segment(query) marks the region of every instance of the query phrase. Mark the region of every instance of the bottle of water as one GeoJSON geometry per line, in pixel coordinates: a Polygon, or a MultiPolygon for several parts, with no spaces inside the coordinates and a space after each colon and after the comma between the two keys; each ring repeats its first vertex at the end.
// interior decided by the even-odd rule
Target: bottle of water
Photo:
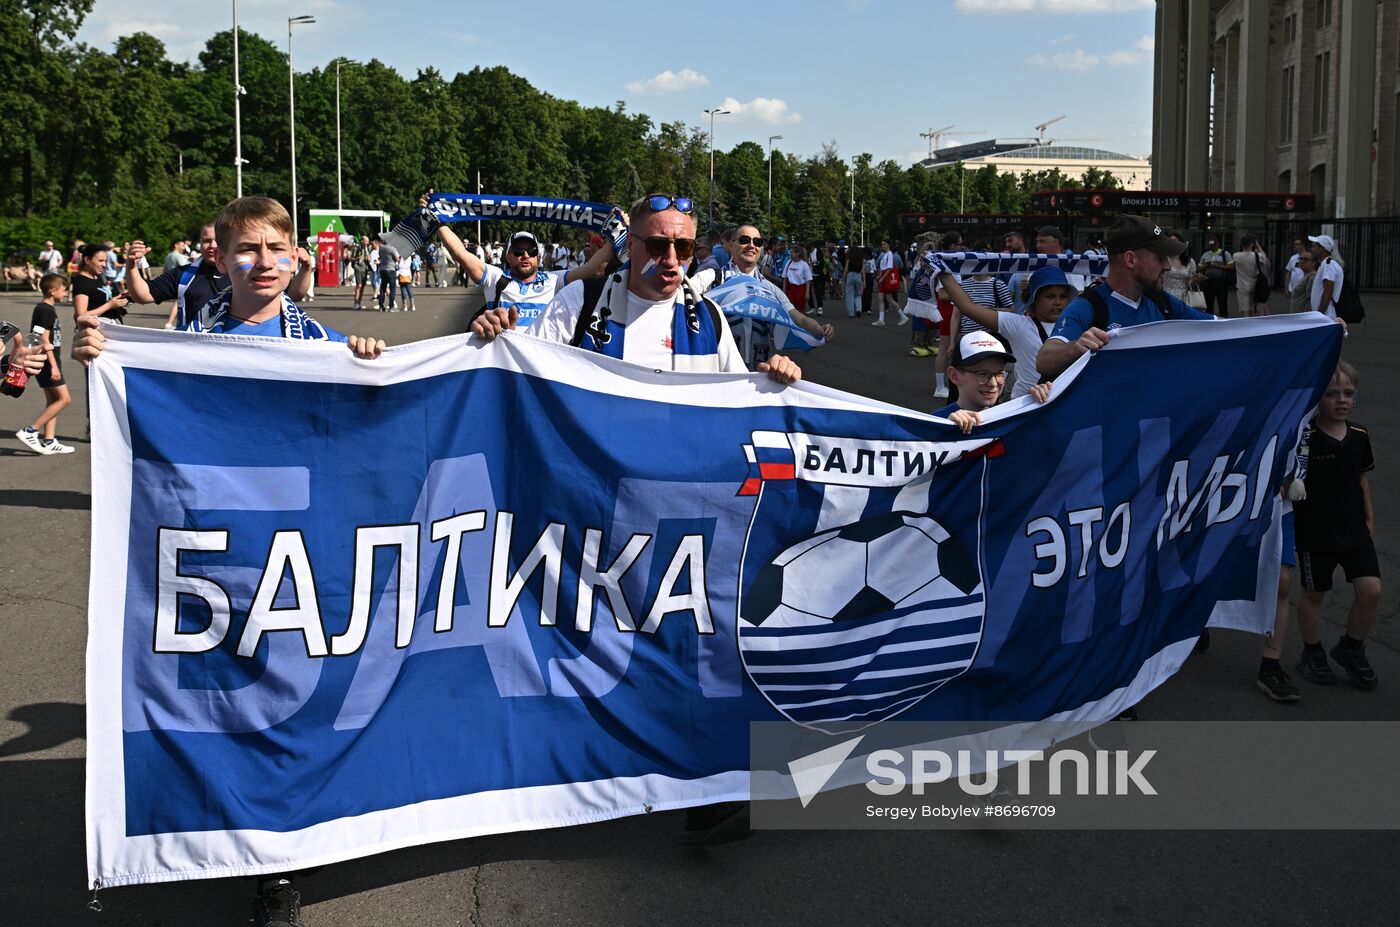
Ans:
{"type": "MultiPolygon", "coordinates": [[[[13,397],[19,397],[24,392],[30,375],[24,368],[23,361],[12,357],[12,364],[0,386],[0,393],[13,397]]],[[[33,353],[42,343],[42,338],[40,334],[33,332],[25,333],[23,344],[23,350],[26,356],[33,353]]]]}

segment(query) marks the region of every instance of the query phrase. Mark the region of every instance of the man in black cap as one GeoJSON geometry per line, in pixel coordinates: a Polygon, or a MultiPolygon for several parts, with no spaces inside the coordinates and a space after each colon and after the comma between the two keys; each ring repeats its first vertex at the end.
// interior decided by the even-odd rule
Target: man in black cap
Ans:
{"type": "Polygon", "coordinates": [[[1096,351],[1107,344],[1111,330],[1167,319],[1191,319],[1212,320],[1214,316],[1188,306],[1183,301],[1162,291],[1161,282],[1170,258],[1185,251],[1185,243],[1172,238],[1159,226],[1144,217],[1125,215],[1115,220],[1106,233],[1109,268],[1105,283],[1087,290],[1067,306],[1037,357],[1037,369],[1045,376],[1056,377],[1086,352],[1096,351]]]}

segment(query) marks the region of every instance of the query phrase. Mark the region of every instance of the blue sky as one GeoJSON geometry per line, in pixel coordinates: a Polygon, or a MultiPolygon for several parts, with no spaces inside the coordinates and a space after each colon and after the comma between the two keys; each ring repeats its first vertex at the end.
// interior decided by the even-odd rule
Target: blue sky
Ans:
{"type": "MultiPolygon", "coordinates": [[[[844,157],[865,151],[906,164],[928,153],[920,132],[954,125],[943,145],[995,136],[1032,137],[1036,123],[1064,114],[1047,135],[1071,143],[1145,156],[1150,148],[1154,0],[806,0],[802,4],[660,3],[601,4],[593,2],[480,3],[475,0],[240,0],[240,25],[285,47],[287,16],[312,14],[318,22],[296,28],[295,58],[299,71],[341,56],[363,60],[376,57],[408,76],[429,64],[450,75],[477,66],[504,65],[547,92],[594,106],[621,100],[658,120],[707,125],[706,107],[731,109],[714,123],[717,147],[782,135],[778,147],[806,156],[833,139],[844,157]],[[636,16],[623,10],[653,10],[654,16],[636,16]]],[[[212,32],[229,27],[230,0],[197,0],[178,6],[166,0],[98,0],[78,39],[107,49],[118,35],[145,30],[164,40],[172,59],[191,60],[212,32]]]]}

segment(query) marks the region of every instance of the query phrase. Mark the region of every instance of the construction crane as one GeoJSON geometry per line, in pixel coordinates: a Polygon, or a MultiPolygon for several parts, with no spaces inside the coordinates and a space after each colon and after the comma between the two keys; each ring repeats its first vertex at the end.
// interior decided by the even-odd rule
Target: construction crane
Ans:
{"type": "Polygon", "coordinates": [[[986,130],[973,130],[957,129],[951,125],[938,130],[931,130],[919,134],[921,137],[929,139],[929,159],[934,158],[943,138],[955,131],[961,134],[972,135],[982,134],[986,130]]]}
{"type": "Polygon", "coordinates": [[[1051,125],[1068,117],[1065,115],[1060,115],[1036,125],[1038,144],[1042,146],[1046,144],[1045,135],[1045,131],[1051,125]]]}
{"type": "Polygon", "coordinates": [[[932,159],[935,155],[938,144],[944,136],[954,129],[953,124],[940,129],[931,129],[925,132],[919,133],[921,138],[926,138],[929,143],[929,158],[932,159]]]}

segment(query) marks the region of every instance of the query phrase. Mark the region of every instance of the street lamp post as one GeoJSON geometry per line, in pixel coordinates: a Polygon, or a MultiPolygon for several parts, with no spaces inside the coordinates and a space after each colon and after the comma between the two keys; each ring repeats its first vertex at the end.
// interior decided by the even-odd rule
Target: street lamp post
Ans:
{"type": "Polygon", "coordinates": [[[729,114],[730,111],[718,108],[712,108],[703,111],[710,117],[710,163],[708,220],[705,234],[709,234],[709,230],[713,225],[713,211],[715,190],[714,179],[715,150],[714,139],[714,122],[715,116],[729,114]]]}
{"type": "Polygon", "coordinates": [[[782,135],[773,135],[768,138],[769,147],[768,162],[768,188],[767,235],[773,235],[774,231],[772,223],[772,205],[773,201],[772,182],[773,144],[774,141],[783,139],[782,135]]]}
{"type": "Polygon", "coordinates": [[[336,141],[337,163],[337,210],[343,210],[342,161],[341,130],[340,84],[341,60],[336,61],[336,141]]]}
{"type": "Polygon", "coordinates": [[[289,98],[289,114],[291,161],[291,214],[293,229],[293,248],[301,247],[299,236],[297,194],[296,164],[295,113],[294,82],[294,69],[292,53],[292,25],[315,23],[315,18],[309,15],[302,15],[288,18],[289,98]]]}
{"type": "Polygon", "coordinates": [[[245,162],[241,155],[241,97],[245,92],[240,80],[239,59],[239,46],[237,8],[237,0],[232,0],[232,18],[234,105],[235,163],[236,175],[236,196],[241,198],[243,194],[242,187],[242,167],[245,162]]]}

